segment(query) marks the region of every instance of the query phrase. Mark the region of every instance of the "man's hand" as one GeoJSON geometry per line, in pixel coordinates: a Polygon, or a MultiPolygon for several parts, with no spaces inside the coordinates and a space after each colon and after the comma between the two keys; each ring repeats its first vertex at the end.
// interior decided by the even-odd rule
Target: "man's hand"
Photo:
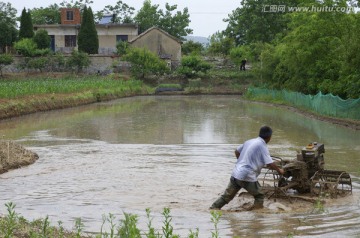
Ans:
{"type": "Polygon", "coordinates": [[[236,149],[235,151],[235,155],[236,159],[238,159],[240,155],[240,154],[236,149]]]}
{"type": "Polygon", "coordinates": [[[286,172],[281,168],[279,168],[279,170],[277,172],[282,175],[286,172]]]}
{"type": "Polygon", "coordinates": [[[272,164],[268,164],[267,166],[274,170],[275,170],[281,175],[283,175],[285,172],[283,169],[278,167],[275,163],[270,163],[272,164]]]}

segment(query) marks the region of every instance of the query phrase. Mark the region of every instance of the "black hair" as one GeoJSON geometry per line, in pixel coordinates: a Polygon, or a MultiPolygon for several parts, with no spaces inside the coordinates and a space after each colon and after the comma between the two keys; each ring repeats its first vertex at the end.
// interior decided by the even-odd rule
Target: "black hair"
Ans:
{"type": "Polygon", "coordinates": [[[259,137],[264,138],[262,139],[267,139],[271,137],[272,133],[272,129],[268,126],[262,126],[260,129],[259,133],[259,137]]]}

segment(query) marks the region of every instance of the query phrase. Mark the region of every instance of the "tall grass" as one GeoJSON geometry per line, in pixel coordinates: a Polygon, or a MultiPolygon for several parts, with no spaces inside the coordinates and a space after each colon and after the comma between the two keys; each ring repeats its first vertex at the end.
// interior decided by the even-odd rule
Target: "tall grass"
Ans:
{"type": "MultiPolygon", "coordinates": [[[[25,219],[15,212],[15,204],[10,202],[4,205],[7,207],[7,215],[0,219],[0,237],[3,238],[23,237],[38,238],[81,238],[85,237],[90,238],[140,238],[144,237],[149,238],[180,238],[180,235],[175,234],[174,228],[172,224],[171,208],[164,208],[162,213],[163,217],[163,221],[161,229],[157,229],[153,226],[150,208],[146,209],[146,215],[148,220],[147,225],[147,229],[146,231],[138,229],[138,216],[130,213],[124,213],[124,218],[117,223],[115,215],[111,214],[102,216],[102,224],[100,228],[100,232],[93,236],[84,233],[84,228],[85,226],[80,217],[76,219],[74,229],[73,231],[65,231],[60,220],[57,227],[51,225],[48,216],[44,219],[39,219],[32,222],[29,222],[25,219]],[[110,228],[108,230],[104,229],[105,225],[110,228]]],[[[218,238],[219,236],[218,224],[222,215],[220,211],[211,211],[211,221],[214,225],[214,231],[211,231],[211,237],[218,238]]],[[[199,238],[199,229],[195,227],[195,231],[190,229],[187,237],[192,238],[199,238]]]]}
{"type": "Polygon", "coordinates": [[[106,77],[86,76],[87,77],[73,78],[68,77],[58,78],[45,78],[35,79],[37,78],[25,79],[1,80],[0,83],[0,98],[9,99],[33,95],[50,94],[60,94],[75,93],[89,91],[116,90],[140,92],[142,85],[142,81],[130,80],[115,80],[110,77],[106,77]]]}

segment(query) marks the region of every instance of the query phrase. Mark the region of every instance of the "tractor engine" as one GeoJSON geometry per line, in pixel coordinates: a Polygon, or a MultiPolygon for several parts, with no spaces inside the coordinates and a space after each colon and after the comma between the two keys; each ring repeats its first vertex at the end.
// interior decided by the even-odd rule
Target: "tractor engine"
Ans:
{"type": "Polygon", "coordinates": [[[296,190],[300,193],[310,192],[311,184],[310,178],[313,177],[316,172],[324,169],[324,159],[323,154],[325,151],[324,144],[319,144],[316,142],[312,142],[302,149],[301,153],[298,154],[296,159],[291,162],[287,163],[283,168],[285,171],[284,177],[279,180],[278,187],[286,187],[286,189],[292,188],[296,190]]]}
{"type": "Polygon", "coordinates": [[[352,184],[350,175],[346,171],[328,170],[324,169],[324,155],[325,151],[324,144],[314,142],[309,144],[301,150],[301,153],[298,153],[296,159],[286,161],[278,157],[273,157],[281,160],[285,175],[280,175],[274,172],[269,171],[264,175],[263,186],[268,175],[273,173],[274,190],[276,194],[285,195],[289,189],[295,189],[299,194],[310,193],[313,195],[328,195],[335,198],[339,194],[344,195],[352,193],[352,184]]]}

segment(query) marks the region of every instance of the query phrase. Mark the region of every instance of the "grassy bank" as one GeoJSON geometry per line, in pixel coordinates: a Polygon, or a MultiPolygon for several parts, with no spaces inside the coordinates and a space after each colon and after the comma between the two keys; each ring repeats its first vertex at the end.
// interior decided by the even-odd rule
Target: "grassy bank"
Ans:
{"type": "Polygon", "coordinates": [[[129,80],[125,78],[119,78],[112,75],[106,77],[94,76],[81,76],[69,75],[57,78],[43,77],[18,78],[6,79],[0,80],[0,119],[8,118],[27,114],[42,111],[72,107],[96,102],[105,101],[122,97],[137,95],[148,94],[153,93],[154,89],[145,85],[142,81],[134,80],[129,80]]]}
{"type": "Polygon", "coordinates": [[[156,87],[160,84],[173,84],[179,83],[185,88],[182,94],[243,94],[254,76],[249,72],[240,72],[236,70],[213,70],[207,75],[200,78],[185,80],[186,81],[169,78],[157,79],[155,83],[146,84],[142,81],[129,79],[129,75],[122,75],[114,74],[106,76],[88,75],[81,76],[70,74],[50,75],[46,74],[9,76],[0,80],[0,119],[9,118],[37,112],[72,107],[129,96],[154,94],[156,87]]]}

